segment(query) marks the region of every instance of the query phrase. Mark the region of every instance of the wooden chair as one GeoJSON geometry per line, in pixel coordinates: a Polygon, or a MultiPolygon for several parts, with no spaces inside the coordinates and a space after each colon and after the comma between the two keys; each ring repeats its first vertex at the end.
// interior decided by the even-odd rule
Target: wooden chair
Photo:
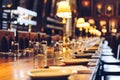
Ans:
{"type": "Polygon", "coordinates": [[[120,43],[118,46],[117,54],[117,58],[119,61],[120,53],[120,43]]]}
{"type": "Polygon", "coordinates": [[[101,74],[102,80],[120,80],[120,66],[119,53],[120,45],[118,45],[117,58],[116,58],[113,56],[101,56],[100,62],[101,64],[101,74]]]}

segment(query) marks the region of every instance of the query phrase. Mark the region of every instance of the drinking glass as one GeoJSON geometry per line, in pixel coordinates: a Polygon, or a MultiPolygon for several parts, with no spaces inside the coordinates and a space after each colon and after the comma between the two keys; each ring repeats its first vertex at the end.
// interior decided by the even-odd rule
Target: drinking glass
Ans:
{"type": "Polygon", "coordinates": [[[39,68],[43,68],[47,66],[48,66],[47,63],[47,42],[45,41],[43,41],[40,43],[37,42],[34,47],[34,67],[35,69],[39,68]]]}
{"type": "Polygon", "coordinates": [[[49,66],[48,65],[47,60],[48,62],[47,56],[48,58],[47,53],[47,41],[42,41],[41,43],[42,47],[45,60],[45,67],[49,66]]]}
{"type": "Polygon", "coordinates": [[[43,54],[38,54],[34,56],[34,67],[35,69],[44,68],[45,64],[45,58],[43,54]]]}

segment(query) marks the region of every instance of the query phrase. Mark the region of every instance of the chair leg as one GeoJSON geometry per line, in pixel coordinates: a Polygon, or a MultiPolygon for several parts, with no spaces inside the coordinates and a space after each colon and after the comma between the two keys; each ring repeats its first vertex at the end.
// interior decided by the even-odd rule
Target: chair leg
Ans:
{"type": "Polygon", "coordinates": [[[105,75],[103,75],[103,80],[107,80],[107,76],[105,75]]]}

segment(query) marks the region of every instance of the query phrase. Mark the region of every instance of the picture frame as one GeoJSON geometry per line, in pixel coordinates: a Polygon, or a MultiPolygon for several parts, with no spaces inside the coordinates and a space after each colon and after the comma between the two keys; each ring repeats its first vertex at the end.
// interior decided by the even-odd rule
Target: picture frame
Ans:
{"type": "Polygon", "coordinates": [[[109,17],[109,16],[113,16],[114,14],[114,6],[112,4],[108,4],[106,5],[105,6],[105,15],[109,17]]]}
{"type": "Polygon", "coordinates": [[[117,19],[113,18],[109,20],[109,31],[111,32],[112,29],[117,29],[118,25],[118,23],[117,19]]]}
{"type": "Polygon", "coordinates": [[[96,16],[102,16],[103,14],[103,4],[100,2],[99,1],[96,5],[95,12],[96,12],[96,16]]]}
{"type": "Polygon", "coordinates": [[[120,18],[120,1],[119,0],[116,2],[117,6],[117,11],[116,9],[117,16],[119,16],[120,18]]]}

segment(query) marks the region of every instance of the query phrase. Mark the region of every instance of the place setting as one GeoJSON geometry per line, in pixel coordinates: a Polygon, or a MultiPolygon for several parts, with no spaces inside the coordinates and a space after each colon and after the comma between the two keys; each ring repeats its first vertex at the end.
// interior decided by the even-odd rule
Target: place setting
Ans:
{"type": "Polygon", "coordinates": [[[69,69],[60,69],[56,68],[58,69],[43,68],[44,69],[40,68],[42,69],[37,69],[29,71],[28,74],[33,80],[38,80],[36,79],[41,80],[67,80],[68,76],[70,76],[72,73],[73,72],[69,69]]]}

